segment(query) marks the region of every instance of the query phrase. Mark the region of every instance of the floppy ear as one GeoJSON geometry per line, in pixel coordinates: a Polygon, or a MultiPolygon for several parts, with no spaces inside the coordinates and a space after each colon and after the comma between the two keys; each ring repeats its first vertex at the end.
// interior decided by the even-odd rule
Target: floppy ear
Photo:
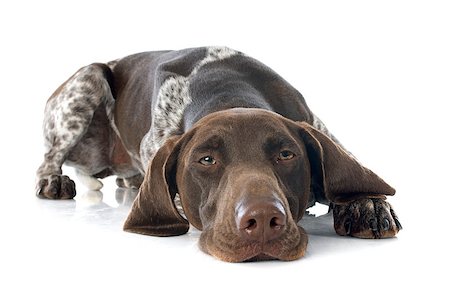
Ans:
{"type": "Polygon", "coordinates": [[[343,148],[328,137],[305,122],[299,123],[301,136],[304,141],[310,161],[313,178],[325,195],[326,199],[335,203],[343,203],[362,198],[385,198],[386,195],[395,195],[395,190],[374,173],[370,170],[362,166],[356,159],[346,152],[343,148]]]}
{"type": "Polygon", "coordinates": [[[180,146],[177,146],[177,141],[181,138],[178,136],[167,140],[161,148],[157,152],[150,163],[143,182],[139,189],[139,192],[134,202],[130,213],[123,227],[125,231],[141,234],[156,236],[173,236],[185,234],[189,229],[189,222],[181,216],[177,210],[173,200],[176,193],[176,185],[170,183],[174,182],[170,176],[172,169],[175,169],[180,146]]]}

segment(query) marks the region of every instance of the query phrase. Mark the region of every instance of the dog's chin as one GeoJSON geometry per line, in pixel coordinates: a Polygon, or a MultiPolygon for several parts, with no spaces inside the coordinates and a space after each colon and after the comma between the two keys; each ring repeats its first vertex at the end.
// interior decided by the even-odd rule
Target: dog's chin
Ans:
{"type": "Polygon", "coordinates": [[[206,253],[211,255],[220,260],[228,262],[250,262],[276,260],[287,261],[291,261],[299,259],[305,255],[308,239],[306,233],[300,226],[295,236],[291,236],[287,239],[282,241],[272,241],[263,245],[261,243],[257,242],[246,243],[238,240],[224,241],[223,234],[218,238],[216,238],[212,231],[204,230],[200,236],[199,245],[200,249],[206,253]],[[289,247],[285,245],[289,243],[289,247]]]}

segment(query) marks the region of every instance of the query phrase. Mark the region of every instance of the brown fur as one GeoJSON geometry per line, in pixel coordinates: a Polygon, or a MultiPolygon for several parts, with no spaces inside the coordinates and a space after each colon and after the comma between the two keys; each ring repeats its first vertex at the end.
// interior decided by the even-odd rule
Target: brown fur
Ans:
{"type": "Polygon", "coordinates": [[[297,225],[307,207],[317,202],[332,205],[337,234],[366,238],[393,237],[401,227],[394,211],[384,200],[387,195],[393,195],[396,191],[348,153],[315,114],[311,112],[300,92],[264,64],[239,52],[223,47],[205,47],[173,51],[147,52],[133,55],[105,64],[94,64],[84,67],[58,88],[47,104],[44,121],[44,134],[48,151],[37,173],[37,196],[50,199],[69,199],[75,197],[75,183],[61,172],[62,163],[74,166],[88,187],[97,190],[103,185],[96,179],[116,174],[118,186],[141,188],[123,228],[127,231],[156,236],[172,236],[187,233],[190,224],[202,231],[199,244],[202,250],[222,260],[235,262],[239,261],[269,259],[292,260],[304,256],[308,239],[305,231],[297,225]],[[174,199],[178,193],[186,218],[175,208],[174,199]]]}
{"type": "Polygon", "coordinates": [[[374,197],[383,197],[394,193],[393,189],[372,172],[362,166],[324,135],[305,123],[297,123],[270,112],[258,109],[234,109],[212,114],[202,119],[188,132],[167,142],[156,154],[151,164],[132,210],[124,227],[126,231],[162,236],[184,234],[188,229],[188,223],[175,209],[173,201],[175,193],[179,193],[188,221],[197,228],[203,231],[200,238],[200,246],[202,250],[220,259],[227,261],[241,261],[261,257],[269,257],[285,260],[294,260],[304,255],[307,243],[306,233],[296,224],[304,213],[310,196],[311,175],[319,175],[326,197],[332,202],[353,201],[365,196],[374,197]],[[250,195],[258,198],[273,197],[281,201],[287,213],[287,222],[285,232],[276,240],[259,242],[248,241],[240,238],[233,213],[240,201],[250,195]],[[296,154],[295,158],[282,164],[273,160],[278,151],[288,149],[296,154]],[[215,166],[205,167],[197,162],[203,155],[212,155],[218,161],[215,166]],[[355,179],[363,181],[355,183],[355,179]]]}

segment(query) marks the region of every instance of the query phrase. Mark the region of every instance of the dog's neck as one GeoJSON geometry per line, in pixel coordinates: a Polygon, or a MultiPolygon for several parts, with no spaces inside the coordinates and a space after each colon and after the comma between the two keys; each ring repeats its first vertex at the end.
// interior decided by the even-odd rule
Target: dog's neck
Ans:
{"type": "MultiPolygon", "coordinates": [[[[210,77],[210,72],[201,73],[201,79],[193,79],[190,92],[195,101],[187,106],[182,120],[181,129],[185,132],[189,130],[195,123],[205,116],[215,112],[235,108],[259,108],[273,111],[273,109],[266,100],[265,96],[255,87],[247,81],[242,79],[235,75],[228,73],[219,75],[225,76],[216,81],[210,77]]],[[[217,74],[216,69],[213,73],[217,74]]]]}

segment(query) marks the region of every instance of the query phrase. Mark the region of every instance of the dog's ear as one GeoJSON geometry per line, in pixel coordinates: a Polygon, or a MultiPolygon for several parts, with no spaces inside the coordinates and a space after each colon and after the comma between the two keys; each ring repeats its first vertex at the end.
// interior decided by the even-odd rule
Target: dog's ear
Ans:
{"type": "Polygon", "coordinates": [[[353,157],[331,139],[305,122],[298,123],[300,130],[300,134],[306,147],[311,166],[311,171],[313,176],[313,180],[329,201],[336,203],[343,203],[355,200],[361,198],[385,198],[386,195],[395,195],[395,190],[373,172],[363,166],[353,157]]]}
{"type": "Polygon", "coordinates": [[[139,191],[124,226],[124,230],[135,233],[156,236],[173,236],[185,234],[189,229],[189,222],[179,214],[174,203],[174,199],[177,188],[174,179],[171,175],[175,173],[177,160],[180,149],[180,136],[175,136],[166,141],[162,147],[157,152],[150,163],[139,191]]]}

